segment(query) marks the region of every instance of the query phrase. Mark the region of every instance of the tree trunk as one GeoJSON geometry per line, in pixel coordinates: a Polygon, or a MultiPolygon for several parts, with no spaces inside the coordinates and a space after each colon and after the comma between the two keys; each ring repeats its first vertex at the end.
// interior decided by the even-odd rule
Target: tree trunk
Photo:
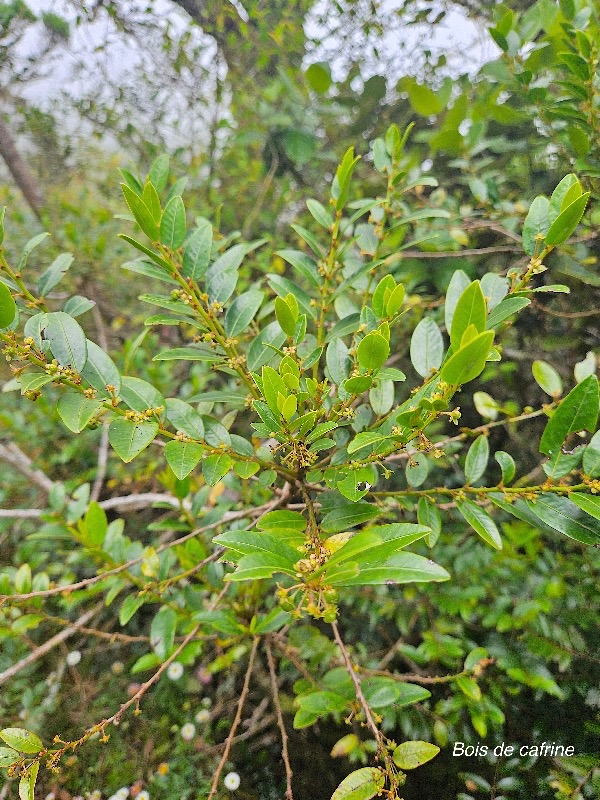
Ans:
{"type": "Polygon", "coordinates": [[[0,118],[0,155],[4,160],[15,182],[32,210],[40,221],[44,202],[43,196],[37,181],[27,165],[17,150],[12,134],[2,118],[0,118]]]}

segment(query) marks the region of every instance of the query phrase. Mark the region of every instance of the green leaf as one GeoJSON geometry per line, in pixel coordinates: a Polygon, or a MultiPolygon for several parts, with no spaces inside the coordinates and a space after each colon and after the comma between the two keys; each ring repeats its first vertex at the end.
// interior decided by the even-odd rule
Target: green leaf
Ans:
{"type": "Polygon", "coordinates": [[[262,392],[267,403],[270,409],[277,419],[279,413],[279,409],[277,401],[279,393],[285,398],[289,392],[284,382],[279,373],[269,366],[262,367],[262,392]]]}
{"type": "Polygon", "coordinates": [[[19,782],[19,786],[18,790],[19,794],[19,800],[34,800],[35,786],[40,764],[38,760],[36,762],[30,765],[26,772],[22,774],[19,782]]]}
{"type": "Polygon", "coordinates": [[[392,380],[378,380],[369,392],[369,401],[374,412],[379,416],[387,414],[391,409],[394,403],[394,385],[392,380]]]}
{"type": "Polygon", "coordinates": [[[338,506],[326,514],[321,523],[322,530],[328,533],[333,533],[346,530],[373,519],[380,515],[381,511],[378,507],[368,503],[359,502],[357,503],[345,504],[338,506]]]}
{"type": "Polygon", "coordinates": [[[598,381],[595,375],[590,375],[571,390],[553,413],[543,433],[539,446],[540,452],[550,456],[557,451],[569,434],[583,430],[594,431],[596,427],[600,406],[598,381]]]}
{"type": "Polygon", "coordinates": [[[150,629],[150,640],[152,648],[158,657],[163,661],[167,659],[173,648],[177,622],[177,613],[172,609],[164,606],[153,618],[150,629]]]}
{"type": "Polygon", "coordinates": [[[211,224],[207,222],[198,227],[193,231],[185,245],[183,258],[182,269],[184,275],[197,281],[205,274],[208,268],[210,261],[213,237],[213,230],[211,224]]]}
{"type": "Polygon", "coordinates": [[[169,156],[165,154],[162,154],[153,161],[148,174],[148,179],[153,185],[159,193],[165,189],[167,184],[169,173],[169,156]]]}
{"type": "Polygon", "coordinates": [[[550,205],[549,200],[545,197],[540,195],[534,199],[531,205],[527,216],[524,222],[522,233],[522,242],[525,253],[532,257],[536,251],[541,252],[543,242],[550,226],[549,223],[549,215],[550,205]]]}
{"type": "Polygon", "coordinates": [[[463,270],[456,270],[453,274],[447,289],[445,301],[445,323],[447,332],[451,330],[454,313],[457,304],[465,289],[469,286],[470,282],[469,278],[463,270]]]}
{"type": "Polygon", "coordinates": [[[91,545],[96,546],[102,546],[108,530],[108,523],[106,514],[103,508],[97,502],[93,501],[90,504],[85,516],[85,526],[87,530],[87,538],[91,545]]]}
{"type": "Polygon", "coordinates": [[[125,598],[120,608],[119,617],[119,624],[124,627],[144,603],[146,598],[142,595],[131,594],[125,598]]]}
{"type": "Polygon", "coordinates": [[[204,440],[205,435],[205,430],[203,421],[201,415],[188,403],[177,398],[168,398],[166,401],[166,417],[176,430],[181,432],[194,439],[204,440]]]}
{"type": "Polygon", "coordinates": [[[229,299],[233,293],[237,284],[239,275],[238,271],[233,269],[227,270],[218,270],[212,271],[212,266],[206,275],[205,281],[210,303],[216,303],[225,304],[229,299]]]}
{"type": "Polygon", "coordinates": [[[59,255],[46,271],[42,274],[38,280],[38,289],[40,296],[44,297],[60,282],[72,264],[74,259],[72,255],[64,253],[59,255]]]}
{"type": "Polygon", "coordinates": [[[597,431],[591,439],[586,448],[583,455],[583,470],[585,474],[592,478],[596,478],[600,477],[600,431],[597,431]]]}
{"type": "Polygon", "coordinates": [[[159,424],[155,422],[136,422],[120,418],[112,421],[109,427],[109,442],[117,454],[125,463],[129,463],[153,441],[159,430],[159,424]]]}
{"type": "Polygon", "coordinates": [[[385,337],[376,331],[372,331],[365,336],[358,345],[357,352],[357,359],[362,369],[370,371],[376,371],[381,368],[389,356],[390,350],[389,344],[385,337]]]}
{"type": "Polygon", "coordinates": [[[174,250],[180,247],[184,243],[186,232],[186,220],[185,207],[182,199],[178,194],[169,201],[164,210],[160,222],[160,240],[163,245],[170,249],[174,250]]]}
{"type": "Polygon", "coordinates": [[[409,486],[415,488],[423,484],[426,479],[429,472],[429,461],[423,452],[411,453],[405,470],[406,479],[409,486]]]}
{"type": "Polygon", "coordinates": [[[314,308],[311,304],[311,297],[302,289],[293,282],[284,277],[273,274],[268,274],[267,277],[269,285],[278,296],[285,298],[288,294],[292,294],[296,299],[302,312],[312,319],[316,318],[316,313],[314,308]]]}
{"type": "Polygon", "coordinates": [[[127,405],[133,410],[140,412],[144,412],[150,409],[155,409],[162,408],[162,412],[156,412],[158,416],[162,417],[167,403],[158,390],[146,381],[135,377],[126,376],[122,380],[121,390],[120,394],[127,405]]]}
{"type": "Polygon", "coordinates": [[[406,92],[408,95],[409,102],[415,112],[421,115],[427,117],[441,113],[444,109],[444,105],[429,86],[417,83],[413,78],[409,77],[405,77],[400,80],[399,85],[400,90],[406,92]]]}
{"type": "Polygon", "coordinates": [[[417,582],[436,582],[448,580],[450,576],[447,571],[427,558],[412,553],[396,552],[382,564],[361,567],[358,576],[334,580],[328,575],[328,582],[334,586],[373,585],[390,585],[417,582]]]}
{"type": "Polygon", "coordinates": [[[550,200],[549,216],[549,220],[552,225],[563,209],[563,203],[568,194],[571,198],[567,204],[568,206],[576,197],[570,194],[574,191],[576,196],[579,196],[583,193],[576,174],[570,173],[561,180],[552,193],[550,200]]]}
{"type": "Polygon", "coordinates": [[[88,399],[82,394],[74,392],[70,392],[63,395],[60,399],[57,406],[57,410],[60,417],[68,429],[76,433],[81,432],[102,406],[101,401],[88,399]]]}
{"type": "Polygon", "coordinates": [[[432,530],[428,535],[428,546],[433,547],[439,538],[441,531],[441,516],[435,504],[426,497],[420,497],[417,509],[417,518],[420,525],[428,527],[432,530]]]}
{"type": "Polygon", "coordinates": [[[435,745],[422,741],[407,741],[396,747],[392,755],[394,763],[402,770],[414,769],[426,763],[432,759],[440,752],[440,748],[435,745]]]}
{"type": "Polygon", "coordinates": [[[457,508],[467,522],[486,543],[498,550],[502,550],[502,541],[498,530],[492,518],[483,508],[468,500],[457,501],[457,508]]]}
{"type": "Polygon", "coordinates": [[[471,677],[464,676],[457,678],[455,682],[458,687],[463,693],[467,697],[475,702],[480,702],[482,697],[481,690],[476,681],[471,677]]]}
{"type": "Polygon", "coordinates": [[[202,463],[202,470],[205,481],[210,486],[216,485],[227,473],[233,465],[233,460],[227,454],[219,455],[215,454],[205,458],[202,463]]]}
{"type": "Polygon", "coordinates": [[[250,371],[256,371],[273,359],[276,354],[272,348],[279,348],[284,343],[286,336],[276,321],[271,323],[261,330],[259,334],[254,339],[248,350],[247,357],[247,366],[250,371]]]}
{"type": "Polygon", "coordinates": [[[335,208],[338,212],[343,209],[348,199],[351,176],[360,157],[354,157],[354,148],[350,147],[346,152],[340,164],[337,169],[331,188],[331,196],[335,203],[335,208]]]}
{"type": "Polygon", "coordinates": [[[130,187],[125,184],[120,184],[127,203],[136,221],[141,229],[151,240],[156,241],[159,239],[159,229],[150,210],[143,201],[130,187]]]}
{"type": "Polygon", "coordinates": [[[21,256],[19,260],[16,272],[18,273],[22,273],[27,263],[30,254],[39,244],[47,238],[50,234],[46,232],[43,232],[33,237],[24,245],[21,256]]]}
{"type": "Polygon", "coordinates": [[[43,741],[34,733],[25,729],[11,727],[0,730],[0,737],[9,747],[22,753],[32,754],[37,753],[44,748],[43,741]]]}
{"type": "Polygon", "coordinates": [[[332,796],[330,800],[370,800],[381,793],[385,785],[385,776],[380,769],[366,767],[354,771],[347,776],[339,785],[332,796]]]}
{"type": "Polygon", "coordinates": [[[590,196],[590,192],[586,192],[579,197],[560,213],[549,229],[546,235],[546,244],[554,246],[562,243],[568,239],[575,230],[583,215],[590,196]]]}
{"type": "Polygon", "coordinates": [[[597,545],[600,541],[600,525],[584,513],[577,505],[566,498],[549,493],[539,495],[535,501],[516,500],[512,503],[508,503],[503,495],[491,493],[487,496],[501,508],[516,517],[546,531],[550,530],[557,531],[575,540],[586,544],[597,545]]]}
{"type": "Polygon", "coordinates": [[[275,255],[278,255],[290,264],[311,284],[318,287],[322,280],[319,276],[315,262],[309,255],[301,251],[286,249],[275,252],[275,255]]]}
{"type": "Polygon", "coordinates": [[[21,758],[18,752],[10,748],[4,747],[0,747],[0,769],[8,767],[17,762],[21,758]]]}
{"type": "Polygon", "coordinates": [[[167,443],[165,447],[165,457],[169,465],[178,479],[182,480],[189,475],[199,462],[203,453],[203,447],[199,444],[193,442],[173,441],[167,443]]]}
{"type": "Polygon", "coordinates": [[[237,297],[227,311],[223,323],[224,328],[228,337],[235,337],[245,330],[253,319],[261,305],[264,297],[264,292],[256,290],[250,290],[237,297]]]}
{"type": "Polygon", "coordinates": [[[479,281],[473,281],[465,290],[460,297],[454,310],[450,335],[451,344],[455,351],[460,348],[462,336],[470,325],[474,325],[479,334],[485,330],[487,312],[485,299],[479,281]]]}
{"type": "Polygon", "coordinates": [[[507,297],[498,304],[493,310],[488,318],[486,326],[487,330],[492,330],[507,319],[527,306],[532,302],[526,297],[507,297]]]}
{"type": "Polygon", "coordinates": [[[45,331],[45,337],[48,341],[53,355],[62,366],[71,366],[78,372],[82,372],[87,360],[87,342],[84,332],[76,321],[65,312],[54,312],[48,314],[48,321],[45,331]]]}
{"type": "Polygon", "coordinates": [[[106,389],[107,384],[113,386],[118,394],[121,387],[121,377],[117,368],[112,360],[98,345],[88,339],[86,342],[87,350],[87,360],[85,366],[81,371],[81,375],[93,388],[97,389],[102,397],[108,397],[109,395],[106,389]]]}
{"type": "Polygon", "coordinates": [[[473,380],[483,371],[494,337],[493,330],[478,335],[452,355],[443,366],[441,372],[441,378],[449,384],[457,386],[473,380]]]}
{"type": "Polygon", "coordinates": [[[600,497],[596,495],[586,494],[575,492],[569,493],[569,499],[582,510],[587,514],[595,519],[600,520],[600,497]]]}
{"type": "Polygon", "coordinates": [[[348,377],[351,364],[348,348],[342,339],[334,339],[328,345],[326,351],[326,362],[329,374],[333,383],[340,387],[348,377]]]}
{"type": "Polygon", "coordinates": [[[137,674],[137,673],[158,667],[161,663],[161,661],[155,653],[146,653],[136,660],[131,669],[131,674],[137,674]]]}
{"type": "Polygon", "coordinates": [[[551,365],[544,361],[540,360],[535,360],[532,365],[532,370],[533,376],[536,382],[542,389],[542,390],[556,399],[562,394],[563,389],[562,380],[559,374],[551,365]]]}
{"type": "Polygon", "coordinates": [[[325,62],[317,62],[310,65],[305,72],[305,76],[311,88],[317,93],[322,94],[328,91],[332,83],[331,73],[329,64],[325,62]]]}
{"type": "Polygon", "coordinates": [[[504,451],[495,451],[494,458],[500,466],[502,474],[502,483],[506,485],[511,482],[514,477],[516,469],[515,462],[511,455],[504,451]]]}
{"type": "Polygon", "coordinates": [[[489,443],[487,437],[482,434],[474,440],[468,451],[465,462],[465,474],[467,482],[471,484],[475,482],[481,478],[485,471],[489,458],[489,443]]]}
{"type": "Polygon", "coordinates": [[[329,210],[324,207],[320,202],[312,198],[306,200],[307,208],[315,220],[323,227],[327,230],[329,230],[333,224],[333,218],[329,210]]]}
{"type": "Polygon", "coordinates": [[[89,310],[94,307],[95,303],[82,296],[76,295],[67,300],[64,307],[64,312],[75,318],[76,317],[80,316],[89,310]]]}
{"type": "Polygon", "coordinates": [[[277,321],[284,332],[289,336],[293,336],[295,331],[297,315],[295,318],[287,302],[279,296],[275,298],[275,310],[277,321]]]}
{"type": "Polygon", "coordinates": [[[8,328],[16,317],[17,310],[15,301],[9,289],[4,283],[0,282],[0,329],[8,328]]]}
{"type": "Polygon", "coordinates": [[[430,318],[424,318],[417,325],[412,336],[410,346],[410,356],[413,366],[419,375],[428,378],[432,372],[438,370],[443,360],[444,352],[444,344],[442,335],[436,323],[430,318]]]}

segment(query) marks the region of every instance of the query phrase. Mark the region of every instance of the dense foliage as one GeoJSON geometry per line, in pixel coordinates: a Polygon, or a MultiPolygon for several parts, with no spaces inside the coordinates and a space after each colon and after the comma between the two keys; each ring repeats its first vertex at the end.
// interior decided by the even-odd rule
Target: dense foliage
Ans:
{"type": "MultiPolygon", "coordinates": [[[[338,82],[321,60],[299,69],[305,41],[298,28],[287,58],[277,59],[264,35],[281,24],[253,9],[227,116],[232,133],[221,138],[217,123],[200,164],[180,152],[156,157],[157,142],[143,142],[137,160],[153,153],[147,173],[121,168],[123,201],[114,196],[109,158],[94,179],[78,167],[69,186],[48,188],[30,208],[55,230],[56,247],[43,231],[29,239],[30,219],[11,196],[0,258],[0,337],[9,370],[3,388],[1,459],[5,461],[0,514],[1,765],[23,799],[41,790],[91,796],[214,797],[320,798],[425,797],[588,798],[599,790],[598,593],[600,526],[600,445],[594,290],[598,187],[598,20],[591,4],[538,2],[522,14],[499,6],[490,34],[502,53],[476,76],[443,77],[439,61],[431,74],[365,78],[359,93],[351,70],[338,82]],[[241,65],[257,56],[257,41],[265,52],[254,104],[241,65]]],[[[36,20],[14,3],[2,18],[5,34],[36,20]]],[[[234,58],[225,17],[214,37],[223,58],[234,58]]]]}

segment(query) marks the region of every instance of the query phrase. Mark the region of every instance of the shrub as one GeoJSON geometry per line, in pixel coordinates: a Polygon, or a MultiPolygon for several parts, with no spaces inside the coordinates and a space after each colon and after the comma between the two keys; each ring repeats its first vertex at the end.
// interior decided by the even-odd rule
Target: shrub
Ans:
{"type": "MultiPolygon", "coordinates": [[[[395,742],[386,715],[430,698],[429,683],[454,683],[477,732],[485,736],[488,721],[501,726],[502,711],[492,699],[482,701],[480,682],[494,661],[485,647],[473,646],[454,675],[402,675],[391,669],[360,665],[360,633],[346,617],[345,608],[376,599],[382,619],[401,597],[435,597],[435,584],[450,580],[449,562],[431,560],[443,527],[469,529],[495,552],[504,546],[497,519],[516,518],[508,529],[510,551],[525,545],[524,531],[557,532],[586,547],[600,543],[600,432],[583,441],[578,436],[596,431],[600,403],[594,363],[579,367],[576,384],[563,396],[562,381],[550,364],[537,360],[532,374],[550,399],[539,408],[508,410],[479,390],[473,399],[485,423],[458,429],[465,387],[502,359],[502,338],[539,292],[568,292],[567,286],[545,283],[547,257],[568,240],[584,215],[589,196],[575,175],[567,174],[550,196],[534,199],[523,225],[524,263],[473,281],[461,270],[454,271],[443,302],[409,294],[394,274],[404,251],[419,243],[403,239],[415,220],[447,220],[448,212],[421,201],[411,207],[410,190],[431,180],[406,170],[403,153],[406,137],[393,125],[373,146],[373,165],[386,184],[383,196],[351,200],[351,179],[358,159],[349,148],[335,173],[327,207],[314,198],[306,204],[315,224],[311,230],[294,225],[303,247],[275,253],[288,267],[259,277],[240,268],[264,242],[240,243],[200,217],[190,230],[179,181],[170,184],[167,158],[158,158],[144,181],[124,170],[123,192],[134,223],[150,241],[121,236],[143,255],[126,266],[141,283],[161,281],[166,292],[143,294],[141,299],[158,309],[145,324],[177,328],[176,346],[155,352],[160,389],[144,378],[122,374],[108,353],[88,338],[76,318],[91,307],[84,297],[70,297],[59,309],[52,293],[72,263],[69,254],[60,255],[30,289],[27,260],[46,234],[29,241],[16,268],[0,261],[0,336],[14,375],[12,386],[33,401],[60,389],[56,412],[70,432],[107,428],[109,445],[126,465],[139,458],[141,474],[169,465],[160,478],[169,493],[90,499],[89,483],[52,487],[43,528],[66,556],[64,571],[48,555],[6,570],[0,577],[4,638],[8,643],[65,611],[79,610],[73,631],[100,617],[109,628],[89,632],[130,641],[137,656],[131,673],[152,672],[117,709],[88,724],[75,740],[43,742],[36,733],[16,726],[2,729],[1,765],[20,778],[20,797],[32,797],[40,764],[55,768],[92,738],[107,743],[114,726],[139,711],[145,694],[165,676],[177,681],[184,667],[202,664],[201,677],[245,665],[234,716],[207,792],[210,799],[218,794],[256,671],[265,672],[282,743],[288,798],[292,798],[292,776],[276,661],[296,672],[294,728],[303,729],[330,717],[354,722],[354,730],[337,742],[332,753],[363,764],[342,780],[331,799],[397,797],[408,771],[434,758],[440,747],[419,739],[395,742]],[[530,474],[515,482],[516,464],[509,451],[493,452],[500,473],[485,486],[494,430],[519,423],[528,436],[537,436],[537,420],[546,422],[538,444],[542,459],[530,474]],[[169,510],[166,518],[152,520],[136,539],[125,534],[123,519],[105,513],[146,502],[169,510]],[[408,352],[413,370],[406,390],[403,366],[408,352]],[[135,638],[120,631],[137,623],[135,638]]],[[[451,641],[432,637],[427,656],[412,645],[401,650],[412,663],[438,657],[443,667],[463,654],[451,641]]],[[[512,667],[514,680],[553,693],[556,686],[550,676],[512,667]]],[[[434,723],[438,744],[444,744],[458,706],[447,706],[434,723]]],[[[185,739],[194,739],[194,724],[181,729],[185,739]]],[[[460,538],[465,558],[473,540],[460,538]]]]}

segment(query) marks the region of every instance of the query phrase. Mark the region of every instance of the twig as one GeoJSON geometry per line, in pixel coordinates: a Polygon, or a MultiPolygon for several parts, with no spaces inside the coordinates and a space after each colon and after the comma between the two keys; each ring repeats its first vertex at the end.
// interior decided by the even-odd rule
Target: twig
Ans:
{"type": "MultiPolygon", "coordinates": [[[[127,570],[144,560],[144,556],[140,556],[114,568],[75,583],[54,587],[50,589],[37,591],[21,594],[4,595],[0,594],[0,602],[14,600],[26,600],[36,597],[45,597],[69,592],[92,585],[106,578],[127,570]]],[[[222,519],[196,529],[177,539],[156,548],[156,553],[159,554],[163,551],[184,543],[198,535],[233,520],[257,514],[261,515],[269,504],[252,509],[226,513],[222,519]]],[[[219,548],[200,563],[207,565],[221,556],[225,548],[219,548]]]]}
{"type": "MultiPolygon", "coordinates": [[[[132,511],[148,507],[156,503],[165,503],[175,508],[180,508],[180,503],[178,499],[167,493],[140,493],[110,498],[102,501],[98,504],[105,510],[113,509],[124,511],[132,511]]],[[[7,518],[38,518],[49,512],[45,509],[4,509],[0,511],[0,517],[7,518]]]]}
{"type": "Polygon", "coordinates": [[[380,754],[384,756],[389,755],[382,734],[374,720],[371,710],[365,698],[363,693],[360,679],[357,673],[349,652],[341,637],[336,620],[331,623],[335,640],[341,652],[345,667],[354,685],[357,698],[364,713],[367,725],[373,734],[377,744],[380,754]]]}
{"type": "Polygon", "coordinates": [[[34,467],[31,459],[14,443],[11,442],[7,444],[0,443],[0,458],[13,466],[46,493],[49,493],[53,487],[54,483],[51,479],[40,470],[34,467]]]}
{"type": "Polygon", "coordinates": [[[265,648],[266,652],[270,676],[273,702],[277,717],[277,721],[281,737],[282,747],[282,759],[284,764],[286,775],[286,796],[287,800],[293,800],[292,781],[293,773],[289,759],[288,748],[288,738],[284,722],[279,696],[279,692],[274,660],[270,643],[267,639],[265,648]]]}
{"type": "Polygon", "coordinates": [[[77,621],[54,636],[35,649],[24,658],[10,667],[0,674],[0,686],[7,682],[11,678],[22,670],[42,657],[52,649],[79,631],[102,607],[102,605],[98,605],[83,614],[77,621]]]}
{"type": "Polygon", "coordinates": [[[248,693],[251,675],[259,642],[259,638],[255,637],[253,643],[245,676],[242,691],[240,695],[237,707],[236,715],[226,741],[226,745],[215,773],[209,795],[207,800],[212,800],[216,794],[221,773],[227,761],[234,737],[241,720],[243,709],[248,693]]]}
{"type": "Polygon", "coordinates": [[[98,449],[98,458],[97,471],[90,497],[91,501],[98,501],[106,475],[108,459],[109,444],[108,431],[108,425],[104,424],[101,429],[100,438],[98,449]]]}

